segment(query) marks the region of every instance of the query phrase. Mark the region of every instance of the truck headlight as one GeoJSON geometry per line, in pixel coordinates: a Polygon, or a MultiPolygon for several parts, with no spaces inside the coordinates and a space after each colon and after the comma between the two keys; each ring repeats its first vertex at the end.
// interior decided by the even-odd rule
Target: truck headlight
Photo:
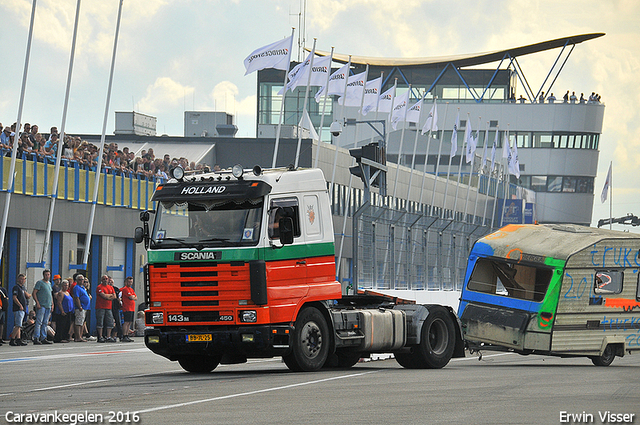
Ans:
{"type": "Polygon", "coordinates": [[[152,323],[155,324],[163,324],[164,321],[163,312],[154,312],[152,315],[152,323]]]}
{"type": "Polygon", "coordinates": [[[249,323],[253,323],[257,322],[257,312],[254,310],[243,310],[245,311],[240,311],[239,317],[241,322],[249,323]]]}

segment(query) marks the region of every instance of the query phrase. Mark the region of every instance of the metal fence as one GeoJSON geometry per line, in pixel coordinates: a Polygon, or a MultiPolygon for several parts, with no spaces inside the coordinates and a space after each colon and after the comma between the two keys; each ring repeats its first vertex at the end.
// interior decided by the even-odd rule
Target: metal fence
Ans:
{"type": "Polygon", "coordinates": [[[353,220],[354,253],[353,258],[354,287],[359,289],[438,290],[460,290],[464,280],[468,254],[472,244],[480,237],[491,232],[490,226],[445,219],[427,214],[415,213],[366,204],[361,207],[354,215],[353,220]]]}

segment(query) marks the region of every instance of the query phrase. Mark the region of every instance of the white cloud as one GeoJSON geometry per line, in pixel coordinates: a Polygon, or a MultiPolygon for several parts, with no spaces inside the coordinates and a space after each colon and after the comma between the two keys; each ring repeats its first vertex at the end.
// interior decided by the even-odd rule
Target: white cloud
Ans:
{"type": "Polygon", "coordinates": [[[191,96],[194,91],[193,87],[183,85],[175,81],[168,77],[159,77],[153,84],[147,87],[146,96],[138,102],[138,108],[140,112],[148,114],[153,114],[176,106],[183,102],[186,97],[191,96]]]}

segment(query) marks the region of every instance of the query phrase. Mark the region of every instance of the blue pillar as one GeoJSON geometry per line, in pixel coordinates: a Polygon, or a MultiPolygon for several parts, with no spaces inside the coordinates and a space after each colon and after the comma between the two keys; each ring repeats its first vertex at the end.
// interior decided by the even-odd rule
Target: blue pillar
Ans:
{"type": "Polygon", "coordinates": [[[90,318],[89,331],[92,335],[96,329],[95,322],[96,322],[95,315],[95,302],[97,294],[96,289],[100,281],[101,272],[100,267],[100,262],[101,252],[100,248],[101,236],[93,235],[91,240],[87,274],[91,284],[92,308],[90,318]]]}
{"type": "Polygon", "coordinates": [[[6,246],[7,255],[5,256],[6,262],[4,265],[7,271],[7,282],[3,282],[9,298],[9,307],[6,311],[5,328],[5,333],[8,335],[13,329],[14,325],[12,293],[13,287],[17,281],[17,276],[20,272],[18,261],[18,251],[20,234],[19,229],[12,228],[8,228],[8,240],[6,246]]]}

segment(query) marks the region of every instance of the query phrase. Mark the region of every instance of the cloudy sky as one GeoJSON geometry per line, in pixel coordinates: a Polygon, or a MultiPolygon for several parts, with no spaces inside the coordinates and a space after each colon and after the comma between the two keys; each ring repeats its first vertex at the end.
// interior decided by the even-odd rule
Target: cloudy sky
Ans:
{"type": "MultiPolygon", "coordinates": [[[[599,92],[606,106],[593,216],[595,221],[609,215],[608,204],[601,204],[599,198],[609,164],[613,160],[613,215],[640,214],[640,83],[640,2],[633,0],[606,1],[488,0],[471,1],[387,0],[128,0],[124,2],[107,133],[114,133],[114,111],[136,111],[157,117],[158,134],[183,135],[184,110],[215,110],[235,114],[239,137],[255,137],[256,74],[244,75],[243,59],[254,49],[290,35],[292,27],[299,28],[301,4],[306,2],[306,44],[317,38],[318,49],[353,55],[388,57],[426,57],[490,51],[579,34],[605,32],[606,36],[577,46],[553,88],[559,95],[568,89],[586,93],[599,92]]],[[[78,0],[38,0],[22,121],[39,124],[42,130],[61,123],[76,5],[78,0]]],[[[86,1],[82,3],[66,127],[68,133],[101,133],[112,49],[119,0],[86,1]]],[[[22,80],[32,0],[3,0],[0,4],[3,26],[0,43],[3,59],[0,65],[0,122],[6,125],[16,120],[22,80]]],[[[539,87],[556,57],[558,50],[521,58],[520,63],[532,87],[539,87]]]]}

